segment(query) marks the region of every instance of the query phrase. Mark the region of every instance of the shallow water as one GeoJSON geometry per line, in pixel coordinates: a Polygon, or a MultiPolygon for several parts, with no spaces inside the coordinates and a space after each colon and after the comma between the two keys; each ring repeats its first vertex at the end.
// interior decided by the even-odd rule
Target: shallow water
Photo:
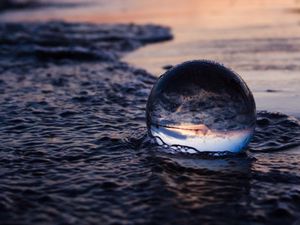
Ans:
{"type": "Polygon", "coordinates": [[[173,154],[167,154],[159,147],[151,143],[146,135],[145,108],[148,95],[156,78],[141,69],[134,68],[118,60],[121,55],[146,43],[170,38],[169,30],[155,26],[112,25],[102,26],[79,24],[55,23],[24,25],[0,25],[0,69],[0,119],[0,221],[4,224],[204,224],[291,224],[299,220],[300,191],[299,138],[300,127],[298,120],[279,113],[259,112],[257,132],[249,147],[248,155],[215,158],[173,154]],[[286,151],[269,152],[282,149],[286,151]],[[290,146],[296,147],[289,151],[290,146]]]}

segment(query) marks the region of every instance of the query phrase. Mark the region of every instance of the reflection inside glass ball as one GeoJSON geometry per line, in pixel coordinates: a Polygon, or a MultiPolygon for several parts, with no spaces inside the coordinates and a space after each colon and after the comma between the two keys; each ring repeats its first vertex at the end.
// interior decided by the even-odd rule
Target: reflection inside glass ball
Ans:
{"type": "Polygon", "coordinates": [[[256,118],[256,112],[254,99],[251,92],[245,83],[236,73],[217,63],[203,60],[186,62],[170,69],[160,77],[152,89],[147,104],[147,124],[149,135],[155,139],[158,144],[163,145],[167,145],[169,149],[173,151],[193,153],[202,152],[232,152],[237,153],[243,151],[250,141],[254,131],[256,118]]]}

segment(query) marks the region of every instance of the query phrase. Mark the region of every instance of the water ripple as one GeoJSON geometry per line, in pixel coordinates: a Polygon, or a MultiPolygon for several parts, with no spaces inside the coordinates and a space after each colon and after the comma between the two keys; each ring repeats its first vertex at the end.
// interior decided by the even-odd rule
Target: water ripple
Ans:
{"type": "Polygon", "coordinates": [[[99,61],[89,60],[101,52],[97,50],[99,46],[108,46],[115,55],[120,54],[120,42],[123,38],[136,46],[149,41],[150,35],[162,35],[164,28],[150,26],[116,25],[103,26],[56,23],[46,23],[29,25],[0,25],[0,62],[1,66],[0,85],[0,180],[0,219],[3,224],[181,224],[234,224],[293,224],[300,216],[300,177],[299,154],[297,149],[265,153],[299,145],[299,121],[282,114],[263,112],[258,113],[258,123],[256,135],[250,145],[251,154],[232,158],[207,159],[175,155],[165,155],[157,151],[157,147],[147,140],[145,120],[145,106],[150,89],[156,79],[143,70],[134,68],[117,60],[99,61]],[[41,61],[35,45],[41,45],[47,56],[47,61],[41,61]],[[54,58],[56,54],[61,54],[61,49],[56,47],[61,45],[68,54],[63,54],[63,62],[54,58]],[[81,55],[83,51],[73,47],[86,48],[95,47],[93,52],[81,55]],[[73,54],[77,57],[68,57],[73,54]],[[34,36],[28,34],[35,32],[34,36]]]}

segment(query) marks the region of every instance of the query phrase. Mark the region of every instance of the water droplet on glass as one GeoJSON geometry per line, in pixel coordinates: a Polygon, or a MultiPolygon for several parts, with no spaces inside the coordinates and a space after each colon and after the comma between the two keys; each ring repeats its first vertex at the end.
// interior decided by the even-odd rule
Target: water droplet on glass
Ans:
{"type": "MultiPolygon", "coordinates": [[[[233,152],[235,153],[243,151],[248,144],[254,132],[256,117],[256,112],[254,99],[251,92],[245,83],[237,74],[223,66],[213,62],[200,60],[187,62],[174,67],[161,76],[153,87],[148,100],[147,107],[147,125],[150,136],[154,138],[158,144],[162,145],[187,147],[195,151],[184,151],[189,153],[204,152],[233,152]]],[[[183,148],[177,148],[180,152],[183,148]]]]}

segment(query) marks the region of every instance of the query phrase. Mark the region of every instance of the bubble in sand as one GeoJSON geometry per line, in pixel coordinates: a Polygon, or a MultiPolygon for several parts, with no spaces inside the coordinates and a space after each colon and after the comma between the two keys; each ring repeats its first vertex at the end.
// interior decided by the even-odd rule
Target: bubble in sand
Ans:
{"type": "MultiPolygon", "coordinates": [[[[150,136],[154,138],[158,144],[166,144],[171,147],[177,146],[175,151],[191,153],[204,152],[232,152],[237,153],[243,151],[248,144],[254,132],[256,117],[256,112],[254,99],[251,92],[243,80],[236,73],[217,63],[203,60],[186,62],[174,67],[161,76],[152,89],[147,104],[147,125],[150,136]]],[[[171,152],[176,148],[170,148],[171,152]]]]}

